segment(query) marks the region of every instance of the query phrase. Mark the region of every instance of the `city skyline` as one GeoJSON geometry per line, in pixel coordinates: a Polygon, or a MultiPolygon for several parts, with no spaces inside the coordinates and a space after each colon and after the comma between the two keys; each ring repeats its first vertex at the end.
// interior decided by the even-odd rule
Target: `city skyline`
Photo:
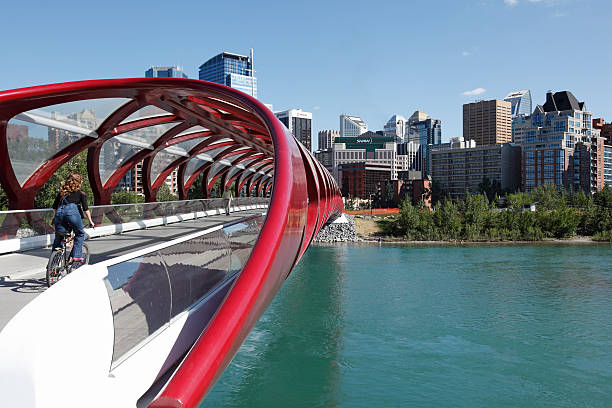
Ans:
{"type": "Polygon", "coordinates": [[[4,8],[12,16],[0,30],[6,38],[15,38],[11,33],[20,32],[19,40],[6,44],[5,60],[12,62],[1,67],[0,89],[10,89],[48,83],[99,78],[140,77],[148,67],[162,65],[181,65],[189,77],[197,78],[198,66],[223,51],[246,55],[253,48],[260,100],[282,110],[296,107],[313,113],[313,135],[324,129],[338,129],[338,116],[344,113],[362,117],[372,130],[381,130],[390,116],[396,113],[406,116],[416,110],[422,110],[443,121],[443,141],[462,134],[462,104],[477,100],[503,99],[508,93],[521,89],[531,89],[534,106],[544,102],[541,98],[548,90],[559,91],[568,90],[587,102],[595,117],[612,117],[612,102],[607,96],[612,90],[607,67],[612,60],[606,40],[612,33],[605,21],[612,7],[605,2],[592,0],[481,0],[467,3],[445,1],[437,4],[406,4],[396,1],[387,7],[352,3],[354,12],[367,17],[378,29],[370,30],[339,18],[347,3],[311,2],[307,8],[301,7],[298,19],[286,17],[299,6],[276,7],[276,2],[261,6],[240,2],[246,12],[235,16],[232,30],[224,30],[226,10],[219,4],[202,5],[188,1],[175,9],[142,8],[135,4],[108,3],[108,7],[94,9],[80,3],[68,2],[62,9],[43,4],[24,14],[19,5],[9,4],[4,8]],[[155,41],[138,41],[139,35],[149,29],[149,22],[161,19],[180,36],[156,37],[155,41]],[[132,30],[92,31],[84,17],[94,12],[100,17],[132,30]],[[206,20],[207,30],[225,32],[211,41],[201,41],[198,22],[203,12],[220,18],[206,20]],[[386,24],[390,7],[399,15],[413,15],[403,24],[386,24]],[[563,41],[541,39],[542,33],[566,30],[576,34],[563,36],[563,41]],[[49,20],[55,21],[53,30],[46,30],[42,29],[49,20]],[[571,55],[590,55],[588,63],[571,55]],[[87,50],[87,58],[74,50],[87,50]],[[327,26],[326,30],[317,30],[316,26],[327,26]],[[436,18],[417,18],[426,14],[436,18]],[[396,63],[389,63],[390,54],[396,63]]]}

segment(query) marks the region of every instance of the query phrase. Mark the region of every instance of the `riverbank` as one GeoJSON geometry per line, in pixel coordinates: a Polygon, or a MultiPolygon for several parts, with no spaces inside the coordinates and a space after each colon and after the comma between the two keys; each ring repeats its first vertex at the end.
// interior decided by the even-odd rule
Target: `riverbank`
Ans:
{"type": "Polygon", "coordinates": [[[356,215],[353,220],[357,236],[365,243],[409,244],[433,245],[464,244],[566,244],[610,244],[610,242],[604,241],[596,241],[587,236],[577,236],[566,239],[547,239],[528,241],[530,240],[430,240],[409,240],[397,237],[390,236],[386,233],[385,228],[388,224],[394,221],[394,217],[388,217],[364,216],[356,215]]]}

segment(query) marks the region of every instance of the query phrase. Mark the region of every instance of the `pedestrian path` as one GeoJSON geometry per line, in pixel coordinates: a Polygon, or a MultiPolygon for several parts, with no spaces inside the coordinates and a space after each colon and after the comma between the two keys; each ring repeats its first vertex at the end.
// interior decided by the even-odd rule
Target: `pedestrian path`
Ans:
{"type": "MultiPolygon", "coordinates": [[[[136,230],[116,235],[112,235],[95,238],[86,241],[91,254],[89,263],[93,264],[123,255],[189,234],[249,217],[256,214],[261,214],[266,209],[254,209],[232,213],[228,215],[222,214],[140,230],[136,230]]],[[[50,252],[50,248],[41,248],[19,253],[0,255],[0,330],[24,306],[47,288],[45,279],[46,267],[50,252]]]]}

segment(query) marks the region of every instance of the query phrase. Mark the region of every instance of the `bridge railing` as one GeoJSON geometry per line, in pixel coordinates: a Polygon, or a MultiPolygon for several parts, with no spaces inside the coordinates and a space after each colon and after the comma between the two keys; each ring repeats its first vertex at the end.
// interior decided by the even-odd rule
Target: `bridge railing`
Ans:
{"type": "MultiPolygon", "coordinates": [[[[90,206],[92,218],[96,224],[96,230],[86,229],[86,233],[90,237],[106,235],[198,218],[221,213],[224,206],[224,200],[219,198],[203,199],[131,204],[121,204],[98,206],[90,206]]],[[[53,223],[54,214],[52,209],[32,209],[30,210],[18,210],[0,211],[0,253],[4,253],[46,246],[52,242],[54,232],[53,223]]],[[[232,200],[232,207],[237,208],[267,205],[270,199],[261,197],[238,197],[232,200]]]]}

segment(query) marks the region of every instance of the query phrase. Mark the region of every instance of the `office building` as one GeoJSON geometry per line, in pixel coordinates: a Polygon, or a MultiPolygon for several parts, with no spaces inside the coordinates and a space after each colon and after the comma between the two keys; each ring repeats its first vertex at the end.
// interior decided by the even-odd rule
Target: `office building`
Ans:
{"type": "Polygon", "coordinates": [[[361,117],[346,115],[340,115],[340,137],[357,137],[368,131],[368,127],[361,117]]]}
{"type": "Polygon", "coordinates": [[[512,142],[512,126],[511,103],[507,101],[499,100],[492,100],[488,101],[480,101],[463,105],[463,138],[466,140],[474,140],[478,146],[489,145],[500,143],[512,142]]]}
{"type": "Polygon", "coordinates": [[[176,66],[168,66],[166,67],[152,67],[145,72],[145,77],[160,77],[181,78],[189,78],[183,71],[182,67],[176,66]]]}
{"type": "Polygon", "coordinates": [[[597,167],[603,165],[603,142],[600,138],[598,129],[593,128],[592,113],[586,110],[584,102],[579,102],[570,91],[553,92],[549,91],[546,96],[546,102],[536,107],[531,115],[515,118],[513,125],[515,142],[522,147],[523,187],[527,192],[541,184],[552,184],[574,190],[582,189],[586,192],[594,192],[603,185],[602,172],[597,167]]]}
{"type": "Polygon", "coordinates": [[[340,186],[342,182],[342,178],[340,174],[339,169],[342,164],[359,163],[369,162],[368,163],[385,165],[390,167],[390,179],[397,179],[399,170],[422,170],[418,167],[419,159],[418,161],[419,146],[413,143],[408,143],[397,146],[393,137],[384,136],[383,132],[376,133],[369,131],[358,137],[337,137],[333,146],[333,161],[332,174],[340,186]],[[400,153],[405,154],[398,154],[398,148],[400,153]]]}
{"type": "Polygon", "coordinates": [[[416,206],[423,204],[427,208],[431,209],[431,194],[428,193],[431,191],[431,178],[422,179],[420,173],[416,174],[411,171],[400,171],[398,175],[398,180],[388,180],[384,188],[385,193],[389,188],[392,192],[392,197],[388,197],[383,204],[386,207],[392,207],[396,208],[400,207],[403,202],[407,201],[416,206]]]}
{"type": "Polygon", "coordinates": [[[318,132],[318,150],[322,150],[331,149],[333,145],[334,141],[336,137],[340,137],[340,132],[337,130],[322,130],[318,132]]]}
{"type": "Polygon", "coordinates": [[[213,57],[204,63],[199,68],[199,79],[201,80],[213,82],[228,86],[243,92],[257,98],[257,80],[254,74],[253,57],[253,53],[251,48],[251,56],[246,56],[224,52],[213,57]]]}
{"type": "Polygon", "coordinates": [[[312,151],[312,113],[303,111],[300,109],[291,109],[289,110],[274,113],[275,115],[289,130],[311,153],[312,151]]]}
{"type": "Polygon", "coordinates": [[[600,137],[603,144],[602,148],[599,149],[603,157],[603,170],[602,168],[603,177],[602,184],[605,186],[612,186],[612,123],[605,123],[603,118],[593,119],[593,128],[600,131],[600,137]]]}
{"type": "Polygon", "coordinates": [[[314,153],[315,157],[330,173],[331,174],[333,174],[333,167],[334,163],[333,156],[333,148],[327,148],[329,149],[318,150],[314,153]]]}
{"type": "Polygon", "coordinates": [[[392,116],[384,126],[384,135],[388,137],[393,137],[397,143],[402,143],[405,141],[406,127],[407,122],[405,118],[401,115],[396,114],[392,116]]]}
{"type": "Polygon", "coordinates": [[[407,123],[405,136],[404,140],[419,145],[421,150],[419,156],[420,160],[419,169],[423,171],[425,175],[430,174],[430,167],[428,161],[428,153],[430,145],[439,145],[441,142],[441,121],[439,120],[433,119],[425,112],[417,110],[410,117],[407,123]]]}
{"type": "Polygon", "coordinates": [[[521,148],[511,143],[479,146],[470,141],[466,142],[454,137],[448,145],[434,148],[430,151],[431,159],[431,177],[433,181],[438,183],[445,194],[450,195],[452,199],[463,199],[466,191],[473,193],[479,192],[479,186],[486,177],[490,182],[497,181],[503,191],[514,192],[520,190],[521,148]]]}
{"type": "Polygon", "coordinates": [[[385,191],[384,188],[385,184],[391,177],[391,168],[389,164],[368,162],[362,162],[360,163],[347,163],[339,165],[339,171],[342,181],[342,196],[348,198],[375,199],[380,200],[383,196],[385,191]]]}
{"type": "Polygon", "coordinates": [[[530,90],[522,90],[520,91],[512,92],[507,95],[503,100],[511,103],[511,114],[513,118],[517,117],[521,115],[530,115],[532,111],[532,100],[530,90]]]}
{"type": "Polygon", "coordinates": [[[600,135],[604,140],[607,145],[612,145],[612,123],[605,123],[604,118],[593,119],[593,128],[600,131],[600,135]]]}

